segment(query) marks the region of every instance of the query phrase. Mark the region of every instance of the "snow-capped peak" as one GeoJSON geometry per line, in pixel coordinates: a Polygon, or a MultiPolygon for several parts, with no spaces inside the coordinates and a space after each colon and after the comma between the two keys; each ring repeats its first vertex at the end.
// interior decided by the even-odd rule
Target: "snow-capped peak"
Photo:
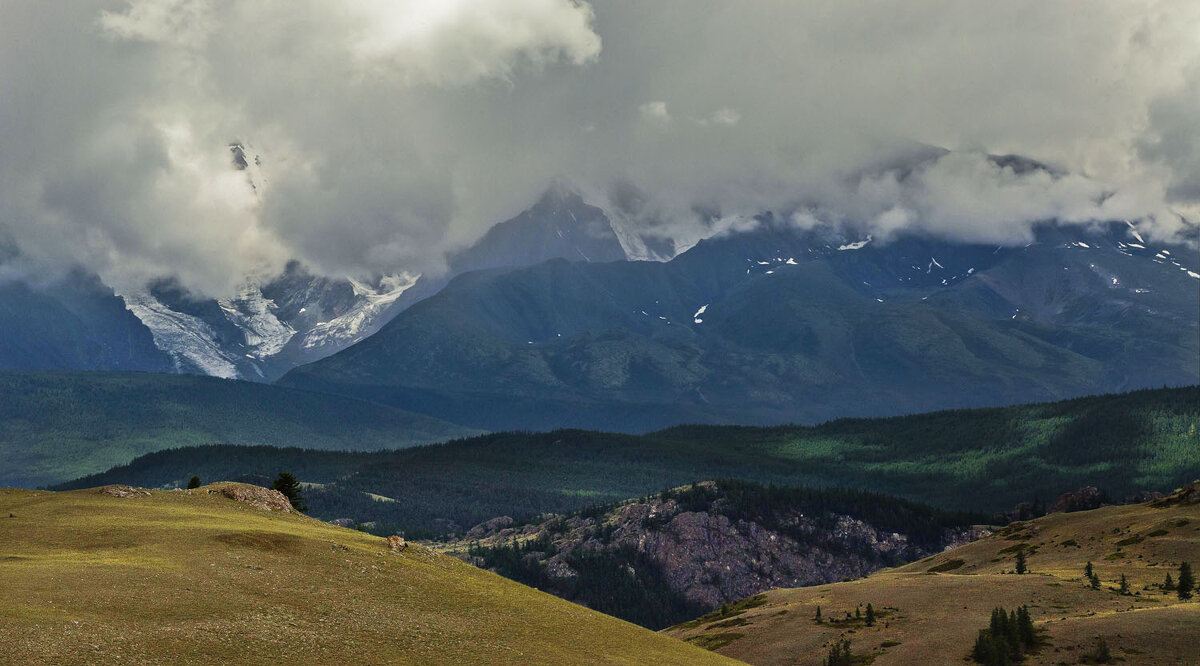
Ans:
{"type": "Polygon", "coordinates": [[[840,251],[848,251],[861,249],[873,241],[872,235],[868,235],[865,240],[840,245],[837,249],[840,251]]]}

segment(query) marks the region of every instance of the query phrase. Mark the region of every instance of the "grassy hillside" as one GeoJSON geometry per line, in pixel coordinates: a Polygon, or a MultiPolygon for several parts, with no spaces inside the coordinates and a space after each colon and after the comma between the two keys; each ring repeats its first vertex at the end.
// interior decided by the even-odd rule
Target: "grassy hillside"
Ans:
{"type": "Polygon", "coordinates": [[[194,473],[206,481],[252,475],[270,479],[281,470],[293,470],[304,481],[328,484],[309,492],[309,503],[317,517],[377,521],[384,528],[424,536],[461,532],[482,521],[506,514],[518,519],[548,512],[569,512],[599,503],[617,501],[704,479],[729,478],[796,486],[857,488],[902,497],[947,509],[992,512],[1039,499],[1046,504],[1060,493],[1086,485],[1098,485],[1116,499],[1141,490],[1169,490],[1194,477],[1200,463],[1200,388],[1137,392],[1007,408],[963,410],[884,419],[841,420],[814,427],[685,427],[639,436],[573,431],[492,434],[438,445],[377,454],[331,455],[279,449],[196,448],[158,453],[69,486],[129,483],[151,486],[182,484],[194,473]],[[398,500],[380,503],[364,492],[398,500]]]}
{"type": "Polygon", "coordinates": [[[1053,514],[1033,521],[1012,524],[992,536],[900,568],[882,571],[860,580],[813,587],[774,590],[706,617],[668,629],[664,633],[701,645],[717,646],[718,652],[756,664],[819,664],[834,640],[850,639],[854,654],[874,658],[873,665],[964,662],[970,653],[979,630],[987,627],[991,608],[1027,605],[1044,641],[1025,663],[1040,664],[1090,663],[1081,659],[1096,649],[1098,636],[1105,640],[1115,658],[1126,664],[1189,664],[1197,662],[1196,630],[1200,625],[1200,596],[1183,603],[1174,591],[1160,588],[1168,573],[1177,578],[1180,562],[1200,563],[1200,484],[1192,484],[1187,494],[1166,502],[1108,507],[1088,512],[1053,514]],[[873,627],[845,614],[863,610],[869,602],[880,615],[873,627]],[[1018,551],[1025,551],[1029,574],[1013,574],[1018,551]],[[1089,560],[1101,584],[1094,590],[1083,575],[1089,560]],[[1119,593],[1120,576],[1126,575],[1129,594],[1119,593]],[[818,605],[825,621],[815,622],[818,605]]]}
{"type": "Polygon", "coordinates": [[[251,383],[206,377],[141,373],[0,373],[0,460],[0,485],[32,486],[58,482],[107,469],[146,453],[173,447],[215,444],[298,446],[316,449],[367,450],[403,447],[458,437],[476,432],[428,417],[354,400],[251,383]]]}
{"type": "Polygon", "coordinates": [[[552,663],[726,663],[721,657],[506,580],[416,545],[394,555],[382,539],[294,515],[262,510],[203,490],[114,497],[93,490],[59,493],[0,489],[0,599],[0,662],[7,663],[552,663]]]}

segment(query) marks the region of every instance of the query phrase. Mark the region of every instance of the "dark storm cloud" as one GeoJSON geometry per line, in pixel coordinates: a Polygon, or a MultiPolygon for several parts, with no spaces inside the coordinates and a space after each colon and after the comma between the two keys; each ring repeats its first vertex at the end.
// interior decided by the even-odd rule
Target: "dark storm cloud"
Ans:
{"type": "Polygon", "coordinates": [[[848,221],[882,235],[914,227],[957,238],[1021,243],[1035,220],[1129,218],[1168,234],[1200,199],[1200,150],[1193,127],[1200,34],[1200,12],[1192,2],[847,3],[527,0],[264,1],[202,0],[49,0],[0,4],[0,223],[26,256],[47,264],[82,263],[122,287],[170,273],[201,292],[224,292],[250,272],[272,272],[293,256],[334,274],[438,270],[442,252],[476,238],[488,225],[525,207],[550,183],[565,178],[619,213],[615,192],[639,192],[633,221],[688,243],[766,209],[791,212],[798,223],[848,221]],[[1020,173],[991,164],[983,152],[1024,154],[1061,169],[1020,173]],[[909,173],[877,168],[924,146],[952,149],[909,173]],[[260,159],[244,172],[232,170],[228,144],[237,141],[260,159]]]}

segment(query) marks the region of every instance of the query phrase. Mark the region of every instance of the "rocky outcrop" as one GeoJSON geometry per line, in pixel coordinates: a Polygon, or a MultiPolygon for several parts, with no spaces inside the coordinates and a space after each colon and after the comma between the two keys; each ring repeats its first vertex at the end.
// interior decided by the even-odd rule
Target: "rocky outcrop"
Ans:
{"type": "Polygon", "coordinates": [[[108,485],[100,488],[96,491],[100,494],[121,498],[130,498],[135,497],[150,496],[151,492],[146,489],[136,488],[126,485],[108,485]]]}
{"type": "Polygon", "coordinates": [[[258,509],[288,513],[293,513],[294,509],[287,497],[278,491],[248,484],[236,483],[219,483],[203,487],[209,494],[217,494],[236,501],[248,504],[258,509]]]}
{"type": "Polygon", "coordinates": [[[1087,486],[1070,492],[1064,493],[1055,499],[1049,508],[1047,513],[1061,513],[1090,510],[1098,508],[1109,503],[1104,492],[1093,486],[1087,486]]]}
{"type": "Polygon", "coordinates": [[[1180,488],[1171,494],[1156,500],[1152,504],[1152,506],[1161,507],[1165,507],[1177,504],[1200,504],[1200,479],[1180,488]]]}
{"type": "MultiPolygon", "coordinates": [[[[513,543],[525,544],[522,556],[529,570],[534,563],[550,584],[546,591],[569,590],[574,579],[589,574],[578,567],[591,565],[592,559],[580,557],[580,553],[604,553],[620,561],[635,574],[648,567],[690,606],[712,608],[773,588],[814,585],[861,577],[882,567],[898,565],[927,556],[981,536],[966,526],[939,529],[931,514],[912,517],[913,525],[921,527],[921,537],[882,527],[849,513],[810,510],[804,503],[770,505],[767,513],[757,511],[758,504],[732,500],[716,483],[708,482],[682,490],[678,496],[668,494],[625,502],[600,515],[553,516],[534,524],[515,526],[509,517],[494,519],[469,530],[468,538],[453,545],[450,551],[479,566],[489,566],[488,549],[511,548],[513,543]]],[[[587,605],[588,599],[571,599],[587,605]]]]}
{"type": "Polygon", "coordinates": [[[401,537],[393,535],[386,538],[386,540],[390,551],[394,554],[398,554],[404,550],[407,546],[405,539],[401,537]]]}
{"type": "Polygon", "coordinates": [[[512,525],[514,521],[510,516],[501,516],[484,522],[467,531],[464,538],[469,541],[480,539],[512,525]]]}

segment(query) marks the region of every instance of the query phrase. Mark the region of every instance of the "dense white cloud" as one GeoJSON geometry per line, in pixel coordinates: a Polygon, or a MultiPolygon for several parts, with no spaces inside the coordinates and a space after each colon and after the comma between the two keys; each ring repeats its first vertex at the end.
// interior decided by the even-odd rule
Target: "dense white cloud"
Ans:
{"type": "Polygon", "coordinates": [[[601,40],[591,27],[593,16],[589,5],[559,0],[370,0],[365,2],[347,3],[345,8],[361,22],[363,28],[353,42],[352,51],[361,63],[387,77],[397,73],[405,83],[467,84],[482,78],[511,78],[520,63],[540,68],[560,60],[582,65],[594,60],[600,51],[601,40]]]}
{"type": "Polygon", "coordinates": [[[639,111],[643,119],[650,122],[665,125],[670,123],[672,119],[665,102],[661,101],[653,101],[640,105],[639,111]]]}
{"type": "Polygon", "coordinates": [[[818,218],[869,228],[880,238],[913,227],[957,238],[1022,243],[1032,222],[1045,219],[1145,218],[1159,233],[1169,233],[1200,201],[1200,144],[1194,119],[1200,100],[1200,6],[1188,0],[1153,0],[1141,3],[1046,2],[857,4],[841,2],[633,0],[258,0],[49,0],[0,4],[0,228],[30,258],[51,264],[82,263],[122,286],[167,273],[204,292],[225,291],[249,270],[272,271],[294,256],[332,274],[438,269],[442,252],[477,237],[486,226],[522,209],[556,178],[574,182],[593,199],[685,243],[771,208],[809,225],[818,218]],[[249,142],[260,159],[257,187],[230,166],[229,142],[249,142]],[[1060,171],[1015,171],[985,160],[983,151],[1024,155],[1053,164],[1060,171]],[[946,147],[953,152],[913,162],[924,146],[946,147]]]}

